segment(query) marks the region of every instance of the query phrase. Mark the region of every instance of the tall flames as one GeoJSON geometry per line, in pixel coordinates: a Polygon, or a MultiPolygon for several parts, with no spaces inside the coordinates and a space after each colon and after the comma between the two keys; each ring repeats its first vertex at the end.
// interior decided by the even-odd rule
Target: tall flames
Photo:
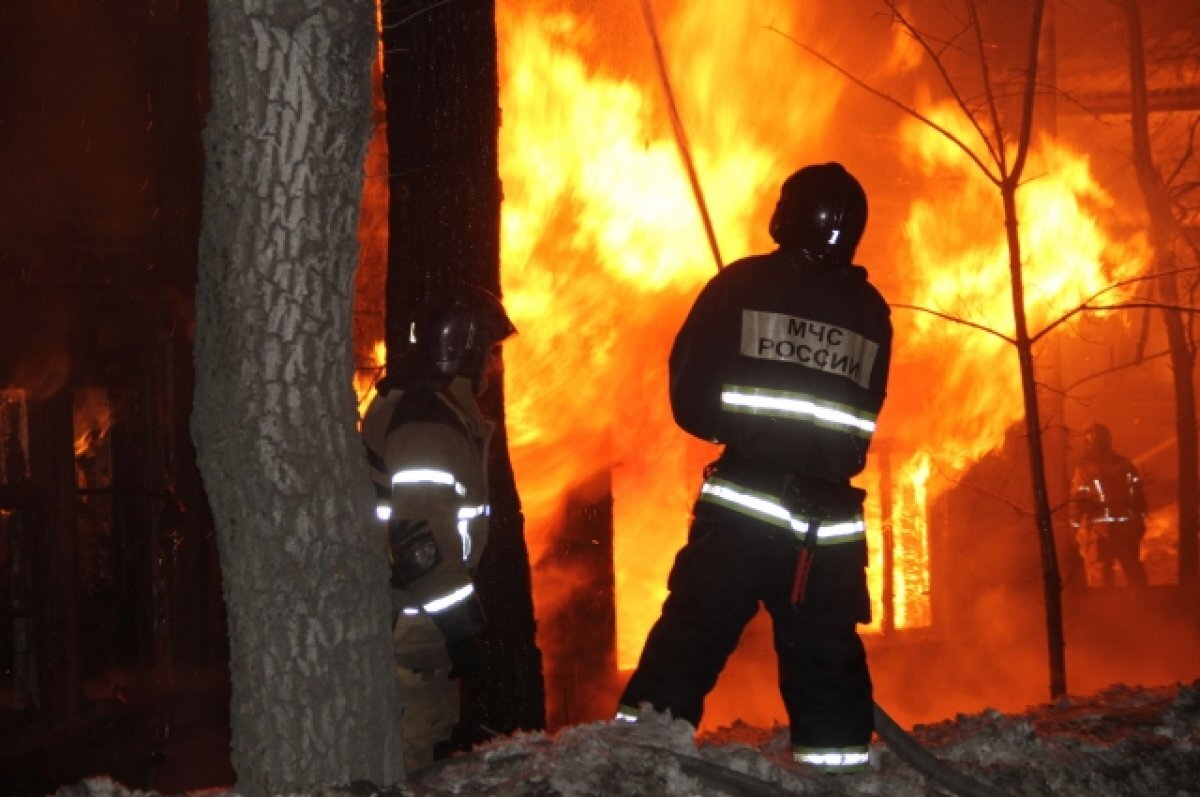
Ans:
{"type": "MultiPolygon", "coordinates": [[[[568,499],[605,484],[612,501],[618,666],[632,667],[665,595],[666,575],[683,538],[703,465],[716,451],[679,431],[669,415],[665,366],[671,341],[695,295],[716,268],[670,125],[647,31],[636,4],[605,4],[583,16],[562,3],[497,0],[501,100],[500,167],[503,184],[501,275],[505,302],[520,332],[505,349],[508,443],[525,517],[539,619],[574,597],[575,575],[555,567],[553,549],[568,499]]],[[[1008,429],[1023,416],[1016,357],[1000,335],[1013,335],[1008,262],[998,191],[957,148],[937,132],[893,114],[873,121],[861,115],[871,98],[847,96],[850,84],[796,46],[795,40],[846,49],[838,34],[788,0],[703,0],[658,12],[665,56],[720,249],[728,260],[772,247],[765,228],[781,179],[804,162],[840,159],[861,175],[871,197],[872,217],[861,254],[889,301],[934,311],[895,310],[896,346],[889,398],[861,485],[869,490],[870,574],[876,630],[924,628],[933,622],[928,521],[930,503],[964,468],[1001,444],[1008,429]]],[[[1028,315],[1034,332],[1114,282],[1139,273],[1144,255],[1136,241],[1122,241],[1110,231],[1111,199],[1091,174],[1086,156],[1046,136],[1037,142],[1018,196],[1028,315]]],[[[911,40],[886,33],[870,47],[877,78],[893,78],[913,68],[911,40]]],[[[921,111],[972,144],[971,129],[929,102],[921,111]]],[[[1053,351],[1052,337],[1039,344],[1039,355],[1053,351]]]]}
{"type": "MultiPolygon", "coordinates": [[[[587,18],[556,8],[501,1],[499,11],[503,119],[500,156],[504,184],[502,274],[505,298],[522,333],[506,347],[510,444],[535,560],[546,552],[561,518],[563,496],[599,471],[609,471],[613,495],[619,665],[631,667],[664,596],[666,573],[683,538],[701,466],[713,452],[674,428],[667,405],[665,363],[670,342],[696,292],[715,270],[665,111],[647,34],[634,5],[587,18]]],[[[846,84],[787,39],[821,42],[822,30],[785,0],[766,4],[711,0],[679,5],[661,20],[665,54],[722,251],[730,258],[769,247],[764,227],[781,179],[796,166],[844,150],[836,132],[849,124],[837,114],[846,84]]],[[[931,623],[927,505],[943,476],[996,447],[1022,412],[1015,357],[1002,339],[931,315],[897,311],[897,368],[892,380],[899,405],[884,408],[875,454],[860,482],[870,490],[876,627],[913,628],[931,623]],[[889,532],[891,605],[883,607],[884,529],[889,532]],[[924,381],[924,407],[906,401],[917,380],[924,381]]],[[[889,137],[929,180],[910,197],[871,197],[879,207],[907,203],[901,225],[911,253],[872,273],[894,302],[925,306],[1012,335],[1007,253],[997,191],[947,140],[927,128],[893,121],[889,137]]],[[[1019,196],[1031,322],[1039,327],[1115,280],[1138,271],[1140,257],[1109,238],[1098,220],[1111,202],[1090,175],[1086,158],[1049,139],[1040,142],[1019,196]]],[[[571,595],[570,576],[536,560],[539,611],[571,595]]],[[[911,44],[898,39],[888,63],[904,64],[911,44]]],[[[954,123],[940,108],[926,109],[947,126],[954,123]]],[[[888,223],[874,216],[868,239],[888,223]]],[[[867,187],[887,182],[866,174],[867,187]]]]}
{"type": "MultiPolygon", "coordinates": [[[[563,495],[601,470],[609,472],[613,501],[619,664],[631,667],[663,598],[667,569],[685,534],[690,506],[706,452],[675,428],[668,413],[665,366],[669,345],[696,291],[716,270],[652,67],[650,41],[634,5],[600,20],[513,3],[499,3],[502,102],[504,116],[499,147],[503,185],[502,275],[505,299],[521,332],[506,348],[510,445],[535,557],[545,551],[558,523],[563,495]]],[[[725,251],[742,253],[765,245],[763,217],[770,210],[777,181],[827,122],[839,92],[797,63],[800,54],[777,37],[773,47],[746,48],[738,39],[759,22],[746,3],[684,4],[662,31],[667,43],[700,40],[704,46],[667,48],[667,60],[673,73],[718,240],[725,251]],[[790,131],[785,148],[779,145],[780,130],[790,131]],[[713,93],[724,82],[738,91],[713,93]]],[[[571,597],[571,578],[544,567],[536,596],[541,609],[571,597]]],[[[794,26],[794,3],[777,3],[776,24],[794,26]]]]}
{"type": "MultiPolygon", "coordinates": [[[[911,123],[902,127],[901,138],[932,186],[952,185],[954,190],[914,196],[905,223],[915,281],[911,303],[978,326],[957,324],[927,313],[911,317],[906,345],[928,358],[937,353],[939,393],[955,397],[936,416],[923,418],[922,434],[936,440],[940,458],[955,468],[971,462],[996,446],[1008,426],[1022,416],[1019,378],[1010,344],[998,336],[1014,336],[1008,253],[1005,242],[998,189],[967,161],[966,154],[926,126],[911,123]]],[[[1028,325],[1032,335],[1109,287],[1142,272],[1146,255],[1142,239],[1122,240],[1105,228],[1115,202],[1093,177],[1086,157],[1052,138],[1042,137],[1032,151],[1017,198],[1028,325]]],[[[928,115],[969,143],[972,139],[963,119],[944,107],[934,107],[928,115]]],[[[1036,351],[1053,352],[1051,338],[1036,351]]]]}

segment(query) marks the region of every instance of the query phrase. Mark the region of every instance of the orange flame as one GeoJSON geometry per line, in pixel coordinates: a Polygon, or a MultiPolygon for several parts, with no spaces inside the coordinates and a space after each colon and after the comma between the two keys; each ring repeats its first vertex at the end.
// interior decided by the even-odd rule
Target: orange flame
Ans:
{"type": "MultiPolygon", "coordinates": [[[[1011,338],[1014,334],[1009,265],[998,190],[960,151],[935,131],[914,122],[905,126],[902,136],[936,191],[913,201],[906,225],[917,289],[911,303],[963,319],[1011,338]]],[[[1123,240],[1114,234],[1106,217],[1115,203],[1092,176],[1087,157],[1045,136],[1030,153],[1025,182],[1016,194],[1029,331],[1034,334],[1108,287],[1141,273],[1147,260],[1144,239],[1123,240]]],[[[906,331],[907,345],[921,352],[939,372],[939,393],[954,399],[940,403],[938,413],[924,416],[919,431],[943,465],[956,469],[997,447],[1009,426],[1024,415],[1014,349],[1000,337],[924,314],[914,314],[906,331]]],[[[943,107],[928,111],[930,117],[969,140],[965,120],[943,107]]],[[[1062,336],[1069,324],[1049,334],[1062,336]]],[[[1045,352],[1045,340],[1034,353],[1045,352]]],[[[1105,299],[1120,298],[1112,292],[1105,299]]]]}
{"type": "MultiPolygon", "coordinates": [[[[355,370],[353,381],[360,421],[375,393],[375,383],[382,373],[386,360],[386,345],[384,341],[388,231],[387,220],[389,197],[386,110],[383,88],[384,53],[381,40],[372,69],[374,127],[365,161],[365,176],[358,232],[360,248],[359,268],[356,273],[356,290],[354,328],[355,370]]],[[[381,2],[375,0],[376,30],[382,33],[383,25],[381,2]]]]}
{"type": "MultiPolygon", "coordinates": [[[[674,428],[667,411],[664,364],[670,340],[697,289],[714,272],[664,113],[645,32],[631,15],[605,21],[621,29],[622,53],[601,55],[597,31],[588,20],[564,13],[522,11],[515,3],[500,3],[502,99],[501,168],[505,184],[502,261],[505,297],[523,333],[508,346],[511,443],[535,557],[555,528],[563,494],[601,467],[612,470],[620,664],[630,666],[663,596],[666,571],[682,538],[705,450],[674,428]]],[[[762,18],[791,33],[804,29],[793,4],[685,3],[666,22],[662,37],[723,252],[738,254],[762,247],[761,233],[778,181],[823,136],[838,99],[838,82],[800,62],[801,52],[763,30],[762,18]],[[714,85],[738,86],[715,103],[708,95],[714,85]],[[779,130],[804,136],[781,148],[779,130]]],[[[876,456],[861,481],[893,480],[891,518],[874,505],[875,529],[890,520],[894,536],[894,621],[901,629],[930,623],[926,509],[934,466],[961,466],[996,446],[1021,411],[1015,364],[1003,340],[926,316],[915,316],[900,345],[936,358],[941,392],[954,395],[954,407],[925,411],[899,442],[915,453],[892,474],[880,473],[876,456]]],[[[914,303],[959,313],[1011,335],[1007,259],[996,188],[974,174],[960,151],[924,128],[904,127],[903,142],[930,168],[954,171],[956,191],[940,190],[914,203],[906,226],[919,279],[914,303]]],[[[1029,167],[1034,179],[1020,190],[1030,321],[1040,325],[1140,266],[1135,250],[1119,252],[1094,212],[1108,202],[1080,155],[1044,140],[1029,167]]],[[[930,112],[947,127],[955,124],[941,108],[930,112]]],[[[557,600],[546,591],[537,596],[544,607],[557,600]]],[[[898,69],[907,63],[903,53],[892,53],[898,69]]]]}
{"type": "Polygon", "coordinates": [[[111,408],[106,391],[100,388],[83,388],[77,390],[74,412],[74,453],[76,458],[81,458],[105,443],[113,422],[111,408]]]}
{"type": "MultiPolygon", "coordinates": [[[[666,575],[684,536],[702,465],[716,453],[674,427],[666,394],[666,353],[691,301],[715,269],[665,110],[647,33],[635,4],[603,6],[587,18],[534,2],[497,2],[501,85],[500,169],[504,185],[501,268],[504,299],[520,333],[505,345],[508,442],[525,516],[537,613],[544,620],[574,596],[572,574],[553,567],[550,549],[569,497],[606,472],[612,491],[619,667],[632,667],[665,595],[666,575]]],[[[769,248],[765,224],[782,176],[829,151],[844,83],[766,25],[800,40],[817,40],[822,32],[788,0],[678,3],[659,32],[722,253],[734,257],[769,248]]],[[[1022,410],[1015,357],[1002,339],[922,313],[896,313],[897,347],[889,399],[867,469],[858,482],[867,489],[874,627],[919,628],[932,624],[927,506],[957,471],[998,446],[1022,410]],[[891,571],[884,572],[884,533],[889,541],[891,571]],[[892,605],[882,606],[886,577],[892,605]]],[[[927,180],[915,197],[880,196],[883,205],[909,203],[903,230],[912,262],[894,269],[913,278],[891,300],[938,310],[1011,335],[1012,313],[1004,233],[997,190],[955,146],[925,127],[901,124],[899,158],[914,160],[927,180]]],[[[1049,138],[1034,151],[1019,199],[1029,319],[1035,332],[1107,285],[1139,272],[1145,259],[1141,241],[1122,241],[1108,229],[1111,200],[1091,175],[1086,157],[1049,138]]],[[[912,68],[914,51],[902,36],[876,69],[904,72],[912,68]]],[[[924,112],[970,141],[969,131],[946,107],[924,112]]],[[[355,383],[361,404],[369,400],[370,385],[355,383]]]]}
{"type": "MultiPolygon", "coordinates": [[[[670,343],[694,295],[715,270],[654,73],[650,40],[635,7],[606,19],[630,52],[600,57],[595,23],[567,13],[532,13],[516,3],[500,3],[501,85],[505,117],[499,149],[504,186],[502,265],[505,301],[522,333],[506,346],[510,448],[528,524],[531,553],[539,558],[557,525],[564,495],[600,469],[612,472],[619,665],[631,667],[665,594],[666,573],[684,535],[702,464],[714,453],[677,430],[669,416],[665,367],[670,343]]],[[[838,100],[838,91],[793,62],[801,56],[789,43],[763,29],[763,12],[739,1],[682,7],[661,32],[671,70],[681,76],[678,99],[722,249],[739,254],[764,245],[765,220],[781,174],[790,169],[838,100]],[[726,84],[757,87],[772,102],[758,106],[741,96],[713,97],[711,87],[726,84]],[[784,150],[776,143],[779,128],[797,132],[784,150]],[[702,36],[704,47],[681,46],[702,36]]],[[[535,561],[540,578],[535,592],[541,614],[571,595],[570,582],[535,561]]],[[[771,11],[777,24],[793,25],[794,3],[778,2],[771,11]]]]}
{"type": "Polygon", "coordinates": [[[358,416],[361,420],[376,395],[376,383],[386,363],[386,343],[382,340],[377,340],[371,353],[365,362],[360,362],[354,374],[353,383],[357,401],[358,416]]]}

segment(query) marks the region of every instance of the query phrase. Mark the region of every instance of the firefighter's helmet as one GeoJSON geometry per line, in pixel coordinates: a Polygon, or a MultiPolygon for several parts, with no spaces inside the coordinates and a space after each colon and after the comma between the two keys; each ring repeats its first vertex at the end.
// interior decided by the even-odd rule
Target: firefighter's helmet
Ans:
{"type": "Polygon", "coordinates": [[[1089,454],[1101,456],[1108,454],[1112,448],[1112,438],[1110,430],[1103,424],[1097,423],[1089,427],[1084,434],[1085,449],[1089,454]]]}
{"type": "Polygon", "coordinates": [[[838,162],[806,166],[793,174],[783,183],[780,197],[770,222],[769,231],[773,239],[784,249],[802,252],[822,263],[850,263],[867,224],[867,198],[859,182],[838,162]]]}
{"type": "Polygon", "coordinates": [[[416,369],[437,380],[447,383],[456,375],[478,380],[483,375],[491,348],[514,334],[516,330],[499,299],[488,291],[472,286],[463,286],[433,295],[415,314],[409,329],[410,362],[416,369]]]}

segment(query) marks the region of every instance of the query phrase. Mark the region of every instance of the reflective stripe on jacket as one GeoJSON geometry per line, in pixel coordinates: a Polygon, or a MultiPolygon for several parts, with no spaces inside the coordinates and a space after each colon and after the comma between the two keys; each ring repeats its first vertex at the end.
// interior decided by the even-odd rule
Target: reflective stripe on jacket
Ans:
{"type": "Polygon", "coordinates": [[[780,251],[745,258],[727,266],[704,286],[676,337],[669,360],[671,406],[677,425],[698,438],[721,444],[747,461],[767,463],[815,478],[841,483],[861,472],[885,396],[893,336],[889,308],[860,266],[816,264],[789,253],[780,251]]]}
{"type": "Polygon", "coordinates": [[[1072,526],[1078,526],[1085,522],[1093,523],[1143,522],[1147,511],[1147,503],[1140,474],[1136,466],[1128,458],[1112,453],[1102,458],[1085,457],[1077,466],[1072,476],[1069,515],[1072,526]]]}
{"type": "MultiPolygon", "coordinates": [[[[381,499],[376,508],[376,516],[380,521],[387,522],[393,517],[392,495],[398,486],[405,487],[409,485],[440,485],[452,487],[456,495],[464,497],[467,495],[467,487],[450,472],[427,468],[415,468],[398,471],[391,476],[391,489],[386,497],[381,499]]],[[[458,507],[456,515],[457,523],[456,527],[462,544],[462,561],[467,562],[471,561],[475,546],[474,541],[475,537],[483,538],[485,534],[473,531],[478,524],[472,522],[490,516],[490,507],[486,504],[475,505],[464,503],[458,507]]]]}
{"type": "Polygon", "coordinates": [[[393,390],[373,401],[363,420],[363,435],[377,498],[376,515],[393,538],[397,533],[420,548],[423,566],[403,575],[403,591],[449,635],[473,633],[483,628],[472,577],[486,545],[489,519],[486,473],[487,449],[493,426],[479,415],[468,380],[457,378],[446,392],[425,396],[419,401],[404,402],[404,391],[393,390]],[[436,553],[430,554],[429,545],[436,545],[436,553]]]}
{"type": "Polygon", "coordinates": [[[824,400],[817,396],[802,393],[731,385],[723,389],[721,395],[722,407],[729,412],[742,412],[770,417],[806,422],[822,428],[846,432],[869,440],[875,431],[877,413],[858,409],[850,405],[824,400]]]}

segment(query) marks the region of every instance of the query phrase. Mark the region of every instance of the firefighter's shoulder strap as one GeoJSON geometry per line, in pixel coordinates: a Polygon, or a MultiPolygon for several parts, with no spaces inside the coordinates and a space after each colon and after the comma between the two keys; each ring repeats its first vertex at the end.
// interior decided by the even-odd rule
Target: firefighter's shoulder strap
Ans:
{"type": "Polygon", "coordinates": [[[402,425],[413,422],[423,422],[442,423],[466,432],[466,427],[463,421],[437,394],[435,390],[423,387],[406,389],[392,412],[385,433],[385,438],[402,425]]]}
{"type": "Polygon", "coordinates": [[[482,447],[482,443],[472,431],[473,427],[462,413],[455,409],[452,401],[442,397],[437,390],[431,387],[421,386],[406,388],[390,417],[384,433],[384,440],[394,431],[407,423],[416,422],[439,423],[457,430],[478,449],[482,447]]]}

